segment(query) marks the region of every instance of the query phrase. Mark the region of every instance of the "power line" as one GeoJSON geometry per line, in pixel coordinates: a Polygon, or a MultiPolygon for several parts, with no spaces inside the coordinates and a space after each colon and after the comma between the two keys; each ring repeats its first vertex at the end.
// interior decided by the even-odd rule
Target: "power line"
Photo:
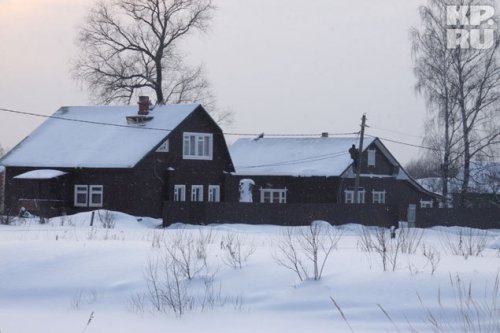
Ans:
{"type": "Polygon", "coordinates": [[[418,145],[407,143],[395,140],[393,140],[385,138],[379,136],[375,136],[368,134],[366,135],[368,136],[378,138],[385,141],[403,145],[412,147],[430,150],[437,151],[441,151],[441,149],[429,147],[418,145]]]}
{"type": "MultiPolygon", "coordinates": [[[[135,127],[131,127],[130,125],[124,125],[101,122],[85,120],[68,118],[51,115],[45,115],[29,112],[20,111],[2,108],[0,108],[0,111],[23,115],[40,117],[42,118],[53,119],[92,124],[94,125],[109,126],[127,128],[135,128],[145,130],[150,130],[170,132],[174,129],[169,129],[149,127],[143,127],[139,126],[135,127]]],[[[321,135],[319,133],[309,134],[274,134],[264,134],[268,137],[317,137],[321,135]]],[[[223,135],[234,136],[252,136],[252,137],[260,135],[262,133],[228,133],[224,132],[223,135]]],[[[348,132],[346,133],[329,133],[328,135],[333,136],[337,136],[354,135],[358,133],[353,132],[348,132]]]]}
{"type": "Polygon", "coordinates": [[[421,139],[425,139],[423,137],[416,135],[402,132],[388,129],[381,128],[370,125],[371,126],[367,126],[368,128],[373,129],[390,132],[397,134],[404,135],[421,139]]]}
{"type": "MultiPolygon", "coordinates": [[[[124,128],[132,128],[144,130],[171,132],[174,129],[147,127],[124,125],[101,122],[86,120],[68,118],[51,115],[45,115],[29,112],[13,110],[4,108],[0,108],[0,111],[29,116],[39,117],[48,119],[52,119],[84,123],[103,126],[108,126],[124,128]]],[[[367,134],[367,136],[373,137],[377,137],[388,142],[419,148],[436,151],[440,151],[440,149],[422,146],[389,139],[378,136],[375,136],[367,134]]],[[[317,137],[321,135],[319,133],[311,134],[284,134],[286,133],[276,134],[273,133],[264,135],[267,137],[317,137]]],[[[257,136],[262,133],[225,133],[224,131],[223,135],[234,136],[257,136]]],[[[359,132],[348,132],[344,133],[329,133],[329,136],[334,136],[359,135],[359,132]]]]}

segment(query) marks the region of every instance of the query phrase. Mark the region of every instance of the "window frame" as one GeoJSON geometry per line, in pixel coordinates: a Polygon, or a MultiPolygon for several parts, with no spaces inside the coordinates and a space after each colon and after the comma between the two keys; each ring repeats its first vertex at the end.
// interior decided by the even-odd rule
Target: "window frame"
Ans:
{"type": "Polygon", "coordinates": [[[433,208],[433,200],[420,200],[420,208],[426,209],[427,208],[433,208]]]}
{"type": "Polygon", "coordinates": [[[372,203],[377,204],[386,204],[386,190],[380,191],[373,190],[372,193],[372,203]],[[376,196],[380,196],[379,197],[379,200],[376,201],[376,196]],[[382,200],[380,200],[381,197],[382,200]]]}
{"type": "Polygon", "coordinates": [[[160,145],[156,151],[156,152],[163,153],[168,153],[169,151],[169,139],[167,139],[160,145]]]}
{"type": "Polygon", "coordinates": [[[369,149],[367,150],[368,154],[367,162],[369,167],[371,166],[375,167],[376,165],[376,149],[369,149]]]}
{"type": "Polygon", "coordinates": [[[286,198],[287,189],[286,188],[282,189],[265,189],[261,188],[260,191],[260,202],[263,203],[276,203],[285,204],[287,203],[286,198]],[[275,198],[274,194],[278,194],[277,202],[273,200],[275,199],[275,198]],[[269,194],[268,198],[270,202],[266,202],[266,194],[269,194]]]}
{"type": "Polygon", "coordinates": [[[191,202],[203,202],[203,196],[204,186],[202,185],[192,185],[191,188],[191,202]]]}
{"type": "MultiPolygon", "coordinates": [[[[354,196],[355,190],[347,189],[343,192],[345,192],[345,203],[348,204],[354,204],[354,196]],[[350,198],[348,201],[348,196],[350,196],[350,198]]],[[[365,204],[366,200],[366,191],[364,188],[360,188],[359,190],[358,188],[358,204],[365,204]]]]}
{"type": "Polygon", "coordinates": [[[176,202],[185,202],[186,200],[186,185],[174,185],[174,196],[173,201],[176,202]],[[179,196],[180,193],[180,198],[179,196]]]}
{"type": "Polygon", "coordinates": [[[89,201],[89,194],[88,190],[90,186],[86,185],[76,184],[78,185],[74,185],[74,207],[88,207],[89,201]],[[85,196],[85,201],[84,203],[80,203],[78,199],[78,194],[84,194],[85,196]]]}
{"type": "Polygon", "coordinates": [[[209,185],[208,190],[208,202],[220,202],[220,186],[218,185],[209,185]]]}
{"type": "Polygon", "coordinates": [[[104,191],[103,185],[89,185],[88,188],[88,207],[103,207],[103,203],[104,191]],[[100,201],[98,202],[94,202],[93,197],[93,196],[97,194],[100,194],[100,201]]]}
{"type": "Polygon", "coordinates": [[[213,160],[213,135],[209,133],[203,133],[183,132],[183,159],[198,160],[213,160]]]}

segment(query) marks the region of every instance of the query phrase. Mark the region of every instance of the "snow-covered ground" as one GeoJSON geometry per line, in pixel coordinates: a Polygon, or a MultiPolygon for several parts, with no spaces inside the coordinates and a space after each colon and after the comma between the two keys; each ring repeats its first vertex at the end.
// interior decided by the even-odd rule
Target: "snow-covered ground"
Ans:
{"type": "MultiPolygon", "coordinates": [[[[158,229],[159,220],[141,219],[118,213],[108,216],[96,214],[94,225],[90,227],[90,212],[62,218],[54,218],[42,225],[34,218],[21,219],[10,225],[0,225],[0,329],[1,333],[48,332],[205,332],[409,332],[408,322],[420,332],[433,332],[426,322],[429,318],[428,310],[444,325],[462,325],[460,307],[470,306],[471,312],[482,306],[482,315],[491,310],[487,319],[498,325],[491,332],[498,332],[500,313],[494,297],[500,264],[500,230],[490,230],[485,236],[482,232],[453,228],[414,229],[423,234],[414,254],[400,253],[395,260],[391,253],[384,272],[381,253],[364,251],[366,243],[361,235],[377,235],[355,224],[327,229],[343,234],[327,260],[321,279],[300,279],[294,271],[276,263],[276,258],[285,258],[278,249],[285,227],[269,226],[229,225],[191,226],[178,224],[166,229],[158,229]],[[192,249],[190,262],[192,279],[187,281],[180,272],[164,271],[165,258],[182,258],[182,249],[192,249]],[[486,248],[477,256],[452,255],[449,245],[465,247],[472,237],[485,242],[486,248]],[[167,290],[180,291],[183,301],[182,315],[176,314],[168,304],[167,290]],[[240,268],[227,248],[231,242],[233,254],[236,250],[249,255],[240,268]],[[181,278],[179,290],[174,288],[176,277],[181,278]],[[155,309],[155,299],[160,301],[162,310],[155,309]],[[104,228],[102,222],[107,219],[112,228],[104,228]],[[153,281],[158,283],[159,291],[155,294],[153,281]],[[467,298],[471,284],[472,298],[467,298]],[[466,294],[460,301],[460,290],[466,294]]],[[[388,246],[395,246],[397,239],[386,241],[388,246]]],[[[307,226],[293,229],[307,231],[307,226]]],[[[321,228],[326,228],[324,224],[316,223],[321,228]]],[[[460,331],[452,327],[449,332],[460,331]]]]}

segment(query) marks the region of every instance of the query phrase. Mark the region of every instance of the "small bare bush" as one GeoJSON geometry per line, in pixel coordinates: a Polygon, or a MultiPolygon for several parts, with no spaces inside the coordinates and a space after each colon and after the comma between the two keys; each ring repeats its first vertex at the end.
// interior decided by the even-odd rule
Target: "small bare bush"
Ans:
{"type": "Polygon", "coordinates": [[[391,235],[392,231],[389,229],[381,227],[369,227],[363,226],[358,236],[358,244],[360,244],[363,251],[378,253],[381,259],[382,267],[384,271],[390,269],[394,271],[398,266],[398,261],[400,253],[414,253],[414,247],[421,242],[422,233],[405,230],[394,233],[395,237],[391,235]]]}
{"type": "Polygon", "coordinates": [[[422,241],[424,234],[424,229],[418,228],[410,228],[407,223],[401,223],[399,229],[397,229],[397,236],[401,244],[400,248],[402,253],[411,254],[415,254],[419,247],[422,241]]]}
{"type": "Polygon", "coordinates": [[[112,229],[115,227],[115,223],[116,217],[114,213],[114,212],[107,210],[97,210],[98,214],[102,227],[106,229],[112,229]]]}
{"type": "Polygon", "coordinates": [[[251,255],[256,251],[256,244],[252,241],[246,245],[244,241],[240,236],[235,233],[228,233],[223,240],[223,246],[227,250],[226,255],[223,259],[224,263],[229,266],[233,268],[242,268],[244,263],[246,263],[251,255]]]}
{"type": "Polygon", "coordinates": [[[331,253],[335,249],[343,234],[343,229],[320,222],[314,222],[306,227],[289,227],[283,230],[276,240],[272,253],[272,257],[277,264],[295,272],[301,281],[312,277],[316,280],[320,279],[327,261],[331,253]]]}
{"type": "Polygon", "coordinates": [[[98,292],[96,290],[92,290],[88,293],[85,293],[84,289],[79,289],[73,296],[70,301],[70,305],[72,309],[81,309],[88,305],[91,305],[96,303],[101,299],[102,295],[98,292]]]}
{"type": "Polygon", "coordinates": [[[449,254],[462,256],[466,259],[470,256],[480,256],[483,251],[487,247],[489,238],[488,231],[486,230],[475,229],[466,227],[459,227],[456,233],[449,232],[444,228],[440,229],[439,238],[444,250],[449,254]]]}
{"type": "Polygon", "coordinates": [[[431,275],[433,275],[437,268],[440,262],[441,257],[441,253],[435,248],[431,246],[426,246],[424,243],[422,246],[422,254],[426,257],[431,268],[431,275]]]}

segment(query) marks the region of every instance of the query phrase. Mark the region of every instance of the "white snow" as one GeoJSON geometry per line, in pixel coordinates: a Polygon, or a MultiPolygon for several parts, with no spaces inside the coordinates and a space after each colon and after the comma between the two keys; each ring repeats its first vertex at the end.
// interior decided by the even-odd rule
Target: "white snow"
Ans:
{"type": "Polygon", "coordinates": [[[36,170],[30,171],[14,177],[16,179],[50,179],[65,175],[68,172],[63,172],[58,170],[46,169],[39,169],[41,170],[36,170]]]}
{"type": "MultiPolygon", "coordinates": [[[[115,228],[103,229],[99,217],[106,213],[101,211],[95,215],[94,226],[90,227],[90,213],[51,219],[48,224],[41,225],[34,219],[21,219],[14,225],[0,225],[0,332],[84,332],[88,333],[131,332],[276,332],[359,332],[363,333],[408,332],[407,320],[420,332],[433,332],[424,322],[429,310],[439,316],[438,294],[444,311],[438,319],[455,324],[460,315],[451,282],[459,280],[467,289],[470,282],[474,300],[489,302],[495,297],[491,292],[498,273],[499,261],[498,242],[500,230],[489,230],[488,241],[493,245],[486,248],[481,256],[464,258],[446,253],[441,242],[443,233],[451,235],[458,233],[459,228],[434,228],[425,230],[422,242],[428,249],[432,247],[440,251],[441,261],[433,275],[429,263],[419,246],[415,254],[400,254],[396,270],[383,271],[380,257],[377,253],[361,251],[359,237],[361,226],[354,224],[342,226],[344,234],[326,264],[322,279],[300,281],[294,273],[276,264],[271,256],[278,234],[285,228],[275,226],[225,225],[191,226],[177,224],[165,229],[155,229],[161,221],[114,213],[115,228]],[[131,311],[134,298],[140,304],[140,296],[148,292],[144,274],[151,259],[164,257],[166,247],[180,234],[197,239],[212,232],[212,237],[207,246],[207,261],[212,268],[216,294],[227,300],[203,311],[198,305],[179,318],[168,311],[156,312],[145,299],[142,311],[131,311]],[[228,250],[221,248],[221,242],[230,235],[237,236],[247,248],[254,244],[255,251],[241,269],[234,269],[225,264],[228,250]],[[352,329],[346,323],[330,298],[337,302],[352,329]],[[379,305],[387,312],[393,323],[383,313],[379,305]]],[[[206,294],[203,279],[198,277],[189,282],[187,291],[198,301],[206,294]]],[[[451,327],[450,332],[462,331],[451,327]]]]}
{"type": "MultiPolygon", "coordinates": [[[[235,175],[258,176],[270,175],[275,176],[281,175],[298,176],[340,176],[352,163],[348,150],[353,144],[358,145],[359,138],[271,138],[249,139],[239,139],[229,148],[236,171],[235,175]]],[[[364,147],[368,147],[376,138],[365,138],[364,147]]]]}
{"type": "Polygon", "coordinates": [[[253,200],[252,190],[255,185],[254,181],[250,179],[241,179],[239,183],[239,187],[240,197],[239,202],[246,202],[251,203],[253,200]]]}
{"type": "Polygon", "coordinates": [[[181,105],[171,105],[157,106],[148,114],[154,118],[141,125],[127,124],[126,116],[137,115],[138,106],[106,106],[84,107],[63,107],[36,129],[6,156],[2,160],[3,166],[23,166],[55,168],[76,167],[127,168],[134,166],[150,151],[164,140],[172,130],[197,108],[200,104],[185,104],[181,105]]]}

